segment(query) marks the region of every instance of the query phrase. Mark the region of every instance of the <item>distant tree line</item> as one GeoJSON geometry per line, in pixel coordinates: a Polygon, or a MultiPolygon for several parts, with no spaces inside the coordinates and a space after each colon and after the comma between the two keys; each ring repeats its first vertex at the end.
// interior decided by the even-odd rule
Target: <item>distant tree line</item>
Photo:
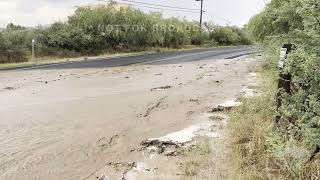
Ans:
{"type": "Polygon", "coordinates": [[[7,28],[0,32],[0,63],[24,62],[30,60],[31,44],[32,39],[36,39],[36,48],[37,56],[71,57],[85,55],[94,55],[111,52],[128,51],[137,51],[152,47],[178,48],[188,45],[201,45],[205,44],[216,45],[227,45],[250,44],[242,28],[226,26],[224,27],[210,24],[206,24],[205,28],[201,34],[197,22],[190,21],[173,18],[163,18],[161,14],[157,13],[145,13],[140,10],[129,7],[122,7],[115,3],[110,3],[105,5],[79,7],[74,14],[70,16],[66,22],[57,22],[46,28],[26,28],[18,25],[8,24],[7,28]]]}

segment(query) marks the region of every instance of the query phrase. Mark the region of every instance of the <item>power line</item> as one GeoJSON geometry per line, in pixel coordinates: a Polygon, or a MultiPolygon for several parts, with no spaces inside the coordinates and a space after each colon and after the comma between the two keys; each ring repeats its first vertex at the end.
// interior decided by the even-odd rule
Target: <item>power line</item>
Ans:
{"type": "Polygon", "coordinates": [[[124,4],[126,5],[140,7],[147,8],[159,10],[169,11],[180,12],[195,13],[199,14],[198,13],[198,12],[189,11],[185,10],[173,9],[167,9],[154,7],[141,5],[138,5],[126,3],[122,3],[118,2],[120,4],[124,4]]]}
{"type": "Polygon", "coordinates": [[[194,13],[198,14],[198,12],[188,11],[184,10],[180,10],[176,9],[177,10],[171,9],[167,9],[154,7],[141,5],[137,5],[126,3],[121,3],[117,2],[120,4],[124,4],[126,5],[140,7],[147,8],[159,10],[168,11],[181,12],[194,13]]]}
{"type": "MultiPolygon", "coordinates": [[[[117,0],[119,1],[114,1],[120,4],[124,4],[125,5],[139,7],[153,9],[167,11],[182,12],[198,14],[200,12],[194,12],[197,11],[202,11],[199,9],[195,9],[187,8],[172,6],[162,5],[149,3],[139,2],[141,1],[125,0],[117,0]],[[131,3],[118,2],[120,1],[131,2],[131,3]]],[[[226,22],[230,24],[231,21],[227,19],[219,17],[209,11],[203,10],[203,13],[211,15],[214,17],[226,22]]],[[[100,1],[108,2],[108,0],[97,0],[100,1]]]]}
{"type": "MultiPolygon", "coordinates": [[[[162,8],[150,6],[144,5],[140,5],[128,3],[125,3],[116,1],[117,3],[126,5],[131,6],[146,8],[159,10],[168,11],[180,12],[193,13],[199,13],[197,12],[188,10],[178,9],[172,9],[162,8]]],[[[107,2],[107,0],[98,0],[101,1],[107,2]]],[[[122,1],[124,0],[119,0],[122,1]]]]}
{"type": "Polygon", "coordinates": [[[200,9],[187,8],[183,7],[172,6],[164,5],[149,3],[142,2],[138,1],[130,0],[120,0],[122,1],[138,4],[149,5],[158,7],[171,8],[175,9],[188,10],[199,11],[200,9]]]}
{"type": "Polygon", "coordinates": [[[231,24],[231,21],[228,19],[217,16],[211,12],[209,12],[205,10],[204,9],[204,13],[207,14],[208,14],[216,18],[226,22],[227,23],[231,24]]]}

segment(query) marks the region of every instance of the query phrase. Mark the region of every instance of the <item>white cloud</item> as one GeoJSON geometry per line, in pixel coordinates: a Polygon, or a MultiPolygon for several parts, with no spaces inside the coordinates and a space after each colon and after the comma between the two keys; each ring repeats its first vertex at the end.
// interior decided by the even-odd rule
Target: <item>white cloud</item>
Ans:
{"type": "Polygon", "coordinates": [[[26,26],[35,26],[41,24],[46,25],[60,20],[64,20],[70,15],[74,12],[76,6],[78,5],[89,4],[94,2],[94,0],[9,0],[2,0],[0,3],[0,10],[1,14],[0,19],[0,28],[11,22],[15,24],[26,26]]]}

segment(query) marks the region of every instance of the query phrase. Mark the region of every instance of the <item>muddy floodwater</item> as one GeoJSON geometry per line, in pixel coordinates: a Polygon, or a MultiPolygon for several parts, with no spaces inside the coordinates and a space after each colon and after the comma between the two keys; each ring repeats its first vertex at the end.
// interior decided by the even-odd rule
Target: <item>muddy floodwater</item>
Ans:
{"type": "MultiPolygon", "coordinates": [[[[207,112],[213,107],[225,103],[233,103],[244,88],[251,71],[258,62],[248,56],[236,59],[207,61],[179,64],[159,65],[155,66],[145,65],[99,69],[30,70],[0,71],[0,180],[25,180],[44,179],[48,180],[67,179],[71,180],[104,178],[118,179],[124,176],[128,179],[151,179],[147,177],[139,177],[133,172],[146,172],[162,179],[181,179],[176,158],[170,161],[161,157],[147,155],[141,148],[141,143],[147,139],[158,138],[166,138],[178,141],[190,141],[194,135],[209,128],[207,112]]],[[[207,135],[213,138],[220,138],[219,131],[211,130],[207,135]]]]}

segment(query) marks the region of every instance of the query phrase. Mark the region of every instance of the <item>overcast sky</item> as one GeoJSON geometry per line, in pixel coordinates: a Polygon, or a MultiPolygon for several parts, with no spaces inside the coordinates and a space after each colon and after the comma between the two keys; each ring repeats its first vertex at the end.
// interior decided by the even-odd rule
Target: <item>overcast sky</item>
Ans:
{"type": "MultiPolygon", "coordinates": [[[[59,20],[66,20],[67,17],[73,13],[77,6],[101,3],[96,0],[0,0],[0,28],[11,22],[26,26],[47,25],[59,20]]],[[[268,0],[204,0],[204,10],[208,12],[204,16],[204,21],[212,21],[218,24],[229,24],[241,26],[247,23],[251,16],[261,11],[268,0]]],[[[195,0],[159,0],[155,1],[149,0],[137,0],[135,1],[150,3],[183,7],[195,9],[200,8],[200,2],[196,2],[195,0]]],[[[157,10],[139,7],[145,11],[159,11],[163,13],[165,17],[169,17],[173,16],[178,17],[183,17],[189,19],[199,20],[199,14],[190,12],[179,12],[164,10],[157,10]]]]}

